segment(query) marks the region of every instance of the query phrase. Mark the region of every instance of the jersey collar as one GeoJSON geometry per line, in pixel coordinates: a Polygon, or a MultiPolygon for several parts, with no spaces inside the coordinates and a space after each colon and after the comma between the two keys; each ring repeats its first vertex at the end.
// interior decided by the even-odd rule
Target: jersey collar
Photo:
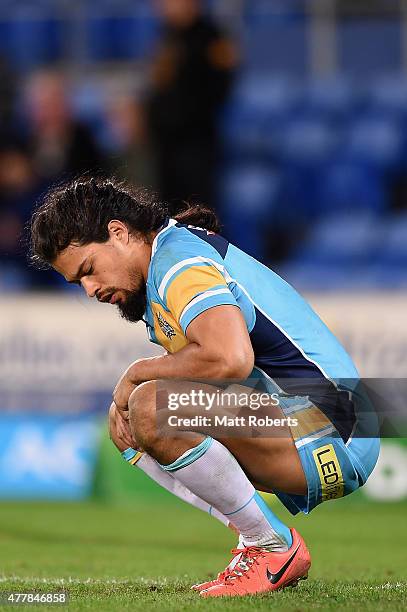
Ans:
{"type": "Polygon", "coordinates": [[[151,258],[153,257],[157,248],[159,239],[163,234],[164,233],[177,223],[176,219],[175,219],[168,217],[167,218],[164,223],[160,230],[155,237],[153,241],[152,246],[151,258]]]}

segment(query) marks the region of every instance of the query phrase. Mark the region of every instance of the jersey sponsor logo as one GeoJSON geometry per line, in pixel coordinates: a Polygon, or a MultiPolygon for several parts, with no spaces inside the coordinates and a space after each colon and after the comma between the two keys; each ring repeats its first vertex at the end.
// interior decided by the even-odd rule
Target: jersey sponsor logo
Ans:
{"type": "Polygon", "coordinates": [[[344,482],[341,467],[336,453],[332,444],[327,444],[313,451],[313,456],[319,475],[322,491],[322,501],[343,497],[344,493],[344,482]]]}
{"type": "Polygon", "coordinates": [[[159,311],[158,313],[157,311],[157,318],[159,325],[166,337],[170,339],[170,340],[174,337],[175,337],[176,333],[174,329],[164,318],[159,311]]]}

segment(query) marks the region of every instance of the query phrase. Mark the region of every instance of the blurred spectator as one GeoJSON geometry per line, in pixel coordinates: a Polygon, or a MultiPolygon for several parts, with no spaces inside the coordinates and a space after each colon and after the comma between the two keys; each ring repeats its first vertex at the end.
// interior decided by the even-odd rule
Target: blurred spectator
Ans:
{"type": "Polygon", "coordinates": [[[160,48],[153,62],[151,90],[149,100],[149,116],[151,131],[156,152],[159,188],[161,195],[167,199],[185,199],[192,196],[213,205],[214,176],[218,153],[217,120],[218,112],[229,91],[233,71],[236,65],[236,53],[232,44],[223,32],[204,14],[199,0],[157,0],[157,9],[163,20],[163,35],[160,48]]]}
{"type": "Polygon", "coordinates": [[[44,191],[48,186],[47,182],[42,181],[35,171],[34,166],[25,146],[15,138],[10,136],[8,140],[2,140],[0,148],[0,290],[48,289],[52,289],[60,285],[59,275],[52,270],[40,271],[27,266],[26,241],[25,228],[30,219],[33,207],[44,191]]]}
{"type": "Polygon", "coordinates": [[[34,166],[40,178],[50,181],[60,178],[63,174],[76,174],[89,170],[103,170],[103,162],[102,155],[88,127],[75,120],[68,101],[65,82],[58,74],[44,71],[35,74],[29,83],[27,96],[28,110],[29,147],[32,155],[34,166]]]}
{"type": "Polygon", "coordinates": [[[34,202],[40,194],[42,187],[34,171],[32,163],[24,148],[15,139],[8,142],[3,140],[0,151],[0,288],[5,289],[19,289],[31,287],[37,278],[42,286],[48,285],[51,279],[48,274],[43,280],[38,273],[27,269],[26,258],[22,241],[23,229],[30,216],[34,202]]]}
{"type": "Polygon", "coordinates": [[[394,212],[407,211],[407,176],[405,171],[396,175],[393,179],[390,186],[390,206],[394,212]]]}
{"type": "Polygon", "coordinates": [[[30,160],[22,148],[17,143],[3,144],[0,153],[0,255],[6,255],[12,259],[18,259],[20,255],[20,239],[24,223],[29,217],[33,202],[38,194],[37,185],[30,160]]]}
{"type": "Polygon", "coordinates": [[[141,101],[134,99],[130,96],[123,95],[115,98],[109,109],[107,116],[109,124],[108,128],[113,145],[114,154],[111,158],[111,168],[117,175],[130,182],[148,187],[154,191],[157,187],[156,176],[153,157],[149,141],[144,105],[141,101]]]}
{"type": "Polygon", "coordinates": [[[0,56],[0,137],[9,132],[10,124],[13,121],[15,108],[16,88],[16,79],[15,74],[9,66],[7,60],[2,56],[0,56]]]}

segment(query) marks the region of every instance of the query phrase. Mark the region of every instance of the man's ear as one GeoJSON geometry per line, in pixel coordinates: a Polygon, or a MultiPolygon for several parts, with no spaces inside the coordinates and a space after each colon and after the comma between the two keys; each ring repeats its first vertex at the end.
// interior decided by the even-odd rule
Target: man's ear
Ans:
{"type": "Polygon", "coordinates": [[[129,239],[129,231],[126,225],[122,222],[118,220],[111,220],[108,224],[109,238],[112,240],[117,240],[124,243],[128,243],[129,239]]]}

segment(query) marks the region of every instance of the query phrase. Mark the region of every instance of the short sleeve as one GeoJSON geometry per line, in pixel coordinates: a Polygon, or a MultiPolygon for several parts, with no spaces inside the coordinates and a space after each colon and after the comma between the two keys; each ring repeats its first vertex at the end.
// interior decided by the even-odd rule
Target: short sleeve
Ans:
{"type": "Polygon", "coordinates": [[[183,258],[173,265],[162,275],[158,288],[158,293],[165,308],[169,310],[181,327],[184,334],[192,320],[205,311],[218,305],[229,305],[238,306],[236,299],[230,290],[224,276],[221,264],[203,256],[183,258]]]}

